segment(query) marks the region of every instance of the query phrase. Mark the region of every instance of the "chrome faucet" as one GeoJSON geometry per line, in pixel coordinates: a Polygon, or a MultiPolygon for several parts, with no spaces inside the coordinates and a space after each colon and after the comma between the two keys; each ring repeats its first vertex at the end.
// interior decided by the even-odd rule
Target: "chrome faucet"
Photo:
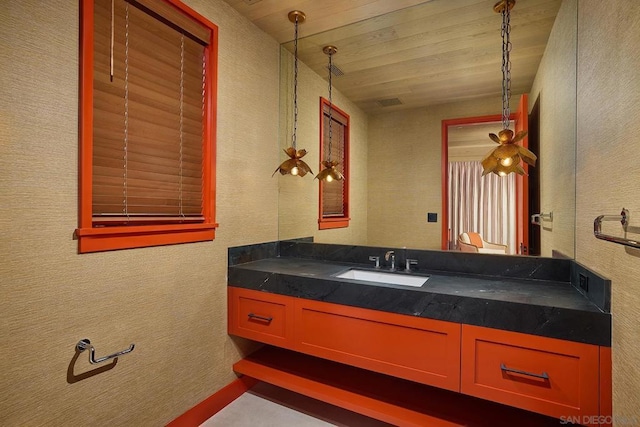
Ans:
{"type": "Polygon", "coordinates": [[[369,260],[371,261],[375,261],[375,268],[378,269],[380,268],[380,257],[378,256],[369,256],[369,260]]]}
{"type": "Polygon", "coordinates": [[[409,272],[410,270],[411,272],[411,265],[417,265],[418,263],[419,262],[415,259],[411,259],[407,258],[406,260],[405,271],[409,272]]]}
{"type": "Polygon", "coordinates": [[[391,264],[390,271],[395,271],[395,255],[394,251],[387,251],[385,254],[385,260],[388,261],[391,259],[391,264]]]}

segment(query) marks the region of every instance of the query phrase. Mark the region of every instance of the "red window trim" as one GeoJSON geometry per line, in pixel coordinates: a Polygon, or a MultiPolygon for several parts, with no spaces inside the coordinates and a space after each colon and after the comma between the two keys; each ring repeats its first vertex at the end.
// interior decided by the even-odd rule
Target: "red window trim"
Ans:
{"type": "MultiPolygon", "coordinates": [[[[349,154],[350,148],[350,116],[334,104],[331,105],[332,110],[337,111],[347,119],[345,129],[344,170],[343,168],[345,178],[344,189],[345,193],[344,200],[344,216],[336,217],[323,217],[323,199],[322,194],[324,184],[321,180],[319,188],[319,213],[318,218],[319,230],[341,228],[345,228],[349,226],[350,219],[349,212],[350,200],[349,196],[350,168],[349,154]]],[[[324,158],[324,110],[325,106],[328,108],[330,104],[327,99],[320,97],[320,110],[319,119],[320,144],[319,169],[323,169],[322,162],[324,158]]]]}
{"type": "Polygon", "coordinates": [[[218,27],[200,14],[178,0],[162,0],[203,25],[211,28],[211,36],[208,47],[204,50],[208,76],[205,82],[205,128],[203,154],[204,169],[203,178],[203,210],[204,222],[196,224],[174,224],[139,226],[93,227],[92,218],[93,104],[93,90],[94,0],[82,0],[81,7],[80,67],[79,170],[79,227],[75,231],[75,237],[79,240],[78,253],[84,253],[214,240],[215,236],[215,229],[218,225],[215,221],[215,189],[216,139],[217,83],[218,27]]]}

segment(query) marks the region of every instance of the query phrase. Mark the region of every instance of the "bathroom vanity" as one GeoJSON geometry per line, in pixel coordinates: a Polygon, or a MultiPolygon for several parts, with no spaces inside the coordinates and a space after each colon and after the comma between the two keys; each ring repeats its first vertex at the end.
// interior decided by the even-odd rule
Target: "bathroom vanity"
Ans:
{"type": "Polygon", "coordinates": [[[588,425],[610,415],[611,397],[609,282],[570,260],[395,249],[400,270],[391,272],[384,262],[378,270],[368,257],[379,256],[383,248],[315,244],[310,242],[286,241],[229,249],[229,333],[269,345],[235,364],[235,371],[397,425],[468,425],[464,412],[484,414],[480,425],[494,425],[511,417],[523,425],[557,425],[558,420],[578,420],[588,425]],[[344,274],[355,268],[362,271],[391,273],[400,277],[426,279],[423,285],[390,284],[367,277],[344,274]],[[404,271],[406,258],[419,260],[411,271],[404,271]],[[589,283],[586,290],[579,287],[580,280],[589,283]],[[516,411],[508,407],[520,408],[530,412],[516,411]]]}

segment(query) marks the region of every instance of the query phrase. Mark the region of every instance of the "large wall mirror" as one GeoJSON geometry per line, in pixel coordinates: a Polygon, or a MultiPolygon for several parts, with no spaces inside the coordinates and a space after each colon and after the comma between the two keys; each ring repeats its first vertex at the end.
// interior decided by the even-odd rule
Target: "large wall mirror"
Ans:
{"type": "MultiPolygon", "coordinates": [[[[313,236],[315,242],[423,249],[443,249],[443,202],[450,190],[443,184],[443,176],[450,171],[442,164],[443,150],[454,150],[448,154],[450,161],[480,160],[491,147],[486,126],[469,123],[448,125],[448,141],[443,141],[443,122],[462,119],[501,115],[502,57],[501,16],[493,11],[494,0],[413,1],[395,2],[398,9],[376,13],[370,5],[366,19],[346,24],[338,18],[334,29],[329,22],[338,14],[328,6],[307,14],[307,22],[300,24],[299,53],[297,145],[309,151],[305,159],[315,173],[319,172],[319,99],[328,95],[327,56],[322,52],[325,45],[335,45],[339,50],[333,57],[333,103],[351,116],[349,210],[351,219],[347,228],[318,230],[318,181],[309,175],[303,178],[277,175],[279,190],[279,239],[289,239],[313,236]]],[[[511,13],[511,110],[516,111],[522,93],[528,94],[527,104],[531,141],[539,160],[531,177],[530,192],[539,196],[537,203],[532,202],[526,215],[544,213],[539,225],[527,225],[537,237],[536,252],[541,255],[575,257],[576,72],[577,0],[518,0],[511,13]]],[[[280,151],[290,145],[293,128],[293,24],[287,21],[286,11],[278,11],[281,53],[280,151]]],[[[502,127],[497,122],[492,132],[497,133],[502,127]]],[[[509,253],[519,253],[514,242],[509,253]]]]}

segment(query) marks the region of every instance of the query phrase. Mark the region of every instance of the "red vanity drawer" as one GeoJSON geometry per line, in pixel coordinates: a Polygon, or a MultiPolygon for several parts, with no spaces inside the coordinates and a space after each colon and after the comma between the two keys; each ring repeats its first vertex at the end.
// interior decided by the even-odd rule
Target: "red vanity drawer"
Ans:
{"type": "Polygon", "coordinates": [[[599,350],[598,346],[467,325],[462,326],[462,357],[461,392],[478,397],[491,400],[559,418],[571,416],[593,416],[599,414],[599,350]]]}
{"type": "Polygon", "coordinates": [[[229,309],[228,329],[229,333],[235,335],[265,343],[287,347],[291,347],[292,333],[292,308],[290,297],[239,288],[228,287],[229,309]]]}
{"type": "Polygon", "coordinates": [[[460,376],[460,324],[436,320],[300,299],[295,302],[295,336],[296,350],[335,361],[418,382],[459,392],[460,376]]]}

